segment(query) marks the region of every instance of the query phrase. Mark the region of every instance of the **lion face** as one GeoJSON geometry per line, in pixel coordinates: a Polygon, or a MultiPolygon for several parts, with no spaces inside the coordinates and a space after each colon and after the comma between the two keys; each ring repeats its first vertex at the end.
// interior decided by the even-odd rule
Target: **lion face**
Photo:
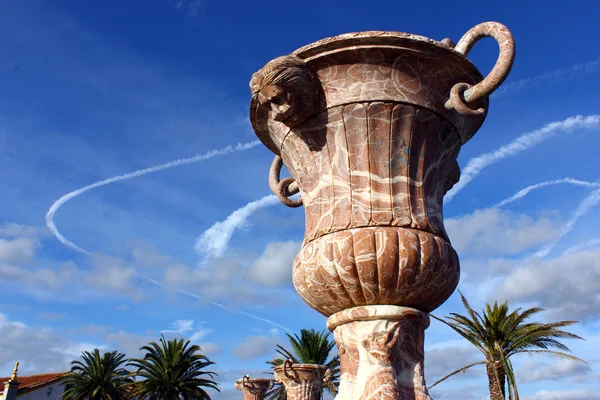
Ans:
{"type": "Polygon", "coordinates": [[[281,122],[290,127],[294,126],[318,110],[322,91],[320,83],[314,71],[299,58],[291,55],[277,58],[271,61],[260,70],[253,75],[250,84],[251,91],[261,107],[271,107],[271,117],[275,120],[281,122]]]}

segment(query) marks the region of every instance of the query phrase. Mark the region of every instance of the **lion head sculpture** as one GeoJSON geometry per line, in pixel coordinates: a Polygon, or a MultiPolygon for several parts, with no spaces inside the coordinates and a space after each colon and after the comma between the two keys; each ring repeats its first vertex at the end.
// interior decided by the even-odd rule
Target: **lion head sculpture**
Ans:
{"type": "Polygon", "coordinates": [[[303,60],[293,55],[275,58],[253,75],[250,84],[252,94],[262,107],[270,104],[272,112],[272,118],[290,127],[294,126],[318,110],[322,91],[320,82],[315,73],[303,60]]]}

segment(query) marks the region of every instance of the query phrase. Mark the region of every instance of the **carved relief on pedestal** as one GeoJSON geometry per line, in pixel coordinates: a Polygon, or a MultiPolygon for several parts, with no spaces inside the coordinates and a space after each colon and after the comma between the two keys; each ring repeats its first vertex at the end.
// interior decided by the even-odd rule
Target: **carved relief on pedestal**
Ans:
{"type": "Polygon", "coordinates": [[[395,400],[399,399],[430,400],[425,384],[423,360],[424,356],[423,349],[424,331],[430,323],[427,314],[411,308],[391,306],[368,306],[348,309],[333,315],[328,320],[328,329],[333,330],[341,361],[341,381],[337,400],[355,399],[366,400],[395,400]]]}

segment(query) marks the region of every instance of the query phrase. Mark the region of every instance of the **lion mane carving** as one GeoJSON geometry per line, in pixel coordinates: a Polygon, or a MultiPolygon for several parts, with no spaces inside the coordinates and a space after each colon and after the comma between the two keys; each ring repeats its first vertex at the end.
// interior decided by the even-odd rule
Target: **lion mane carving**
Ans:
{"type": "Polygon", "coordinates": [[[320,104],[322,89],[316,73],[299,57],[292,55],[287,55],[272,60],[260,70],[252,75],[250,86],[252,94],[262,107],[270,104],[273,119],[282,123],[289,127],[293,127],[318,110],[320,104]]]}

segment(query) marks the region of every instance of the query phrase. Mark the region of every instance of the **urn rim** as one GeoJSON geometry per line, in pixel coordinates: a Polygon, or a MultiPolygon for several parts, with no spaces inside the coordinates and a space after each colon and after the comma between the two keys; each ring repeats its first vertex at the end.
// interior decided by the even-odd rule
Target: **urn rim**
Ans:
{"type": "MultiPolygon", "coordinates": [[[[291,367],[291,369],[296,370],[321,370],[325,371],[328,367],[319,364],[297,363],[293,363],[291,367]]],[[[275,366],[274,369],[280,371],[284,370],[283,369],[283,364],[277,366],[275,366]]]]}
{"type": "Polygon", "coordinates": [[[438,41],[425,36],[403,32],[395,31],[374,31],[365,31],[345,33],[321,39],[303,46],[291,53],[307,62],[325,55],[354,48],[385,47],[396,47],[410,49],[418,51],[437,53],[442,56],[447,56],[455,58],[466,64],[479,79],[483,79],[483,76],[476,66],[464,55],[454,49],[454,43],[450,44],[445,38],[444,41],[438,41]]]}
{"type": "Polygon", "coordinates": [[[240,378],[235,381],[238,382],[242,383],[243,381],[251,383],[257,383],[270,382],[273,380],[269,378],[247,378],[249,379],[240,378]]]}

